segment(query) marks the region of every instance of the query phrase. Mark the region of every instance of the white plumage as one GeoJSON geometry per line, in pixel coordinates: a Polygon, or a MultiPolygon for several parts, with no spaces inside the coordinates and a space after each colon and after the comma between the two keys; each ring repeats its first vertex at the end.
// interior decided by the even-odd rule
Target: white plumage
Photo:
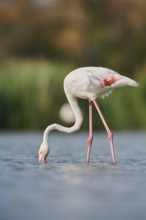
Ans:
{"type": "Polygon", "coordinates": [[[68,91],[77,97],[84,99],[88,99],[93,100],[99,97],[103,97],[112,91],[114,88],[128,85],[131,86],[137,86],[137,82],[127,77],[123,76],[116,72],[107,68],[99,67],[84,67],[75,70],[69,73],[65,78],[64,83],[64,87],[65,91],[68,91]]]}

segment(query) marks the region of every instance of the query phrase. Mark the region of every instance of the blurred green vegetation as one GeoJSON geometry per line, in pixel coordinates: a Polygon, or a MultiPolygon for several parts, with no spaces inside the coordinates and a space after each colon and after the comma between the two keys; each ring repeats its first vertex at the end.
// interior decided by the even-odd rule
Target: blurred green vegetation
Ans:
{"type": "Polygon", "coordinates": [[[9,129],[14,128],[18,129],[25,128],[33,129],[42,128],[45,123],[49,123],[53,122],[58,119],[58,110],[61,105],[65,100],[63,88],[63,79],[66,73],[70,70],[69,66],[55,63],[49,63],[43,60],[39,61],[21,60],[14,60],[8,61],[8,60],[1,63],[0,68],[0,103],[1,101],[0,110],[0,127],[4,129],[9,129]]]}
{"type": "MultiPolygon", "coordinates": [[[[49,124],[56,122],[64,124],[66,123],[60,121],[59,112],[60,107],[67,101],[63,89],[63,80],[66,74],[75,68],[74,66],[57,63],[50,63],[44,60],[8,60],[0,64],[0,125],[1,129],[40,129],[44,128],[49,124]]],[[[141,69],[136,79],[141,85],[137,88],[126,87],[117,89],[108,97],[104,99],[99,99],[99,103],[104,114],[112,129],[146,129],[146,119],[145,114],[146,104],[145,100],[146,94],[146,74],[142,74],[146,72],[146,65],[145,68],[141,69]]],[[[79,100],[79,104],[82,109],[84,117],[84,122],[82,128],[88,128],[88,100],[79,100]]],[[[104,128],[94,108],[94,127],[99,129],[104,128]]]]}
{"type": "MultiPolygon", "coordinates": [[[[124,88],[118,89],[108,98],[98,101],[110,125],[114,129],[146,129],[146,120],[145,113],[146,105],[145,101],[146,95],[146,45],[145,41],[146,25],[146,0],[140,0],[61,0],[1,0],[0,3],[0,129],[43,129],[49,124],[56,122],[61,123],[58,112],[62,104],[66,102],[66,98],[63,89],[63,79],[70,71],[81,66],[102,66],[107,67],[136,80],[140,83],[140,87],[136,88],[124,88]]],[[[85,118],[82,128],[88,128],[88,102],[85,100],[79,100],[85,118]]],[[[99,129],[104,128],[96,112],[94,112],[94,127],[99,129]]]]}

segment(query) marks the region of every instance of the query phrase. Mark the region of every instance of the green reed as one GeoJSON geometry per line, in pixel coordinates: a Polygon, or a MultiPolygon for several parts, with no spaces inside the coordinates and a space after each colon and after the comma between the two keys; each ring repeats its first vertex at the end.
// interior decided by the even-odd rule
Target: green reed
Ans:
{"type": "MultiPolygon", "coordinates": [[[[76,68],[71,65],[56,63],[51,63],[45,60],[8,60],[0,63],[0,129],[44,129],[49,124],[55,122],[64,123],[60,120],[58,112],[62,104],[63,104],[67,101],[63,89],[63,80],[66,74],[76,68]]],[[[99,103],[111,128],[114,129],[146,129],[146,119],[145,115],[146,107],[146,77],[144,73],[146,68],[144,68],[136,79],[140,82],[141,86],[137,88],[129,88],[131,87],[117,89],[109,98],[101,99],[100,98],[99,103]]],[[[84,117],[84,122],[82,128],[88,128],[88,102],[80,99],[79,103],[82,109],[84,117]]],[[[94,109],[94,117],[93,123],[95,128],[101,129],[103,126],[94,109]]]]}

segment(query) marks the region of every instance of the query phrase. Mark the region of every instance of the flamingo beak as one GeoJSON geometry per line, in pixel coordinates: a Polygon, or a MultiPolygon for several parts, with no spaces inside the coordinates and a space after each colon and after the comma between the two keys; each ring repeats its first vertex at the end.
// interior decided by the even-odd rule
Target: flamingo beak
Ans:
{"type": "Polygon", "coordinates": [[[46,158],[44,154],[42,153],[40,153],[39,156],[39,163],[43,164],[46,163],[46,158]]]}

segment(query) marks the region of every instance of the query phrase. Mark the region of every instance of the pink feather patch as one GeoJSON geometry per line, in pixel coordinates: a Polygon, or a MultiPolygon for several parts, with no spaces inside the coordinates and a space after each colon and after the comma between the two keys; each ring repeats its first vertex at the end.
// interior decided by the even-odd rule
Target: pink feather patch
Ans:
{"type": "Polygon", "coordinates": [[[113,82],[114,84],[116,80],[114,79],[116,78],[113,78],[109,79],[104,79],[104,86],[109,86],[113,84],[113,82]]]}

